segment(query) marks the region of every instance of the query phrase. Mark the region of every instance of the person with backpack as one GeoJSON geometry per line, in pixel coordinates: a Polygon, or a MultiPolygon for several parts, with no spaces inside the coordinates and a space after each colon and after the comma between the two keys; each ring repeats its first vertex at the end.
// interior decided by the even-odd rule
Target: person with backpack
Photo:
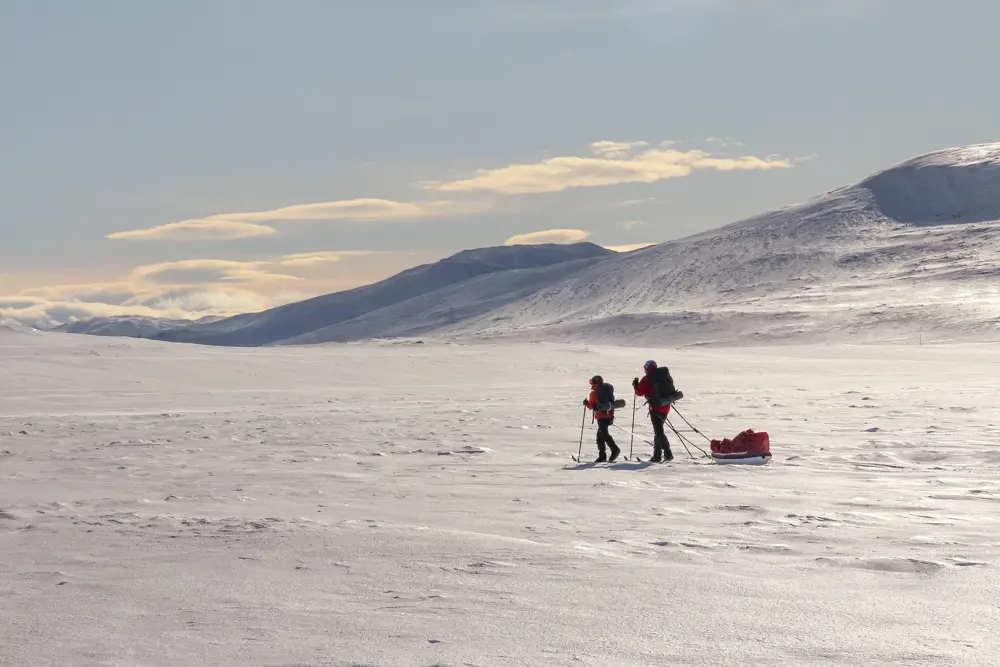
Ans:
{"type": "Polygon", "coordinates": [[[650,461],[656,463],[673,461],[673,455],[664,428],[667,416],[670,410],[669,396],[677,394],[668,367],[659,367],[654,360],[645,361],[644,368],[645,374],[642,379],[635,378],[632,383],[636,396],[643,397],[647,400],[649,408],[649,414],[654,431],[654,453],[650,461]]]}
{"type": "Polygon", "coordinates": [[[596,438],[599,454],[595,462],[613,462],[618,458],[620,451],[609,431],[614,419],[614,387],[609,383],[605,383],[600,375],[595,375],[590,379],[591,389],[590,396],[582,402],[588,409],[593,410],[598,424],[598,429],[596,438]],[[610,458],[607,457],[606,448],[610,448],[611,454],[610,458]]]}

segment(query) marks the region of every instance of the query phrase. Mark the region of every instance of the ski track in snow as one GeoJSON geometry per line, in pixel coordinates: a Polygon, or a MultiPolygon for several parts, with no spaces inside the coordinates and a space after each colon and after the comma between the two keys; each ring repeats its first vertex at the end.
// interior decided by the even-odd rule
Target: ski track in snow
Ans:
{"type": "MultiPolygon", "coordinates": [[[[1000,451],[996,448],[1000,359],[997,346],[828,346],[674,351],[547,344],[461,345],[366,343],[300,348],[228,349],[47,334],[2,333],[0,345],[0,664],[42,665],[995,665],[1000,623],[1000,451]],[[674,463],[660,466],[624,461],[609,467],[575,463],[587,377],[602,373],[623,397],[646,357],[668,364],[686,397],[678,406],[693,424],[713,437],[732,436],[747,427],[771,432],[774,461],[765,468],[692,463],[673,436],[674,463]]],[[[588,416],[583,461],[597,455],[588,416]]],[[[647,437],[651,430],[640,411],[635,430],[647,437]]],[[[628,429],[632,414],[625,409],[616,422],[628,429]]],[[[636,441],[636,453],[647,458],[651,447],[636,441]]],[[[614,432],[626,455],[629,436],[614,432]]]]}

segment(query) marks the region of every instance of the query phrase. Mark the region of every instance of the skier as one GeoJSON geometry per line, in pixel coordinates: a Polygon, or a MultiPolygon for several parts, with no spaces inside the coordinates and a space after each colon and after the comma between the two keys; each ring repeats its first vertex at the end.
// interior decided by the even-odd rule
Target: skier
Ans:
{"type": "Polygon", "coordinates": [[[657,399],[658,393],[655,379],[657,365],[654,360],[645,361],[644,368],[645,374],[642,379],[634,378],[632,383],[636,396],[645,397],[649,406],[649,414],[654,431],[654,453],[650,461],[657,463],[662,461],[667,462],[674,460],[670,445],[664,430],[665,421],[670,410],[670,404],[660,405],[657,399]]]}
{"type": "Polygon", "coordinates": [[[605,383],[600,375],[596,375],[590,379],[591,389],[589,397],[582,402],[588,409],[596,411],[594,415],[598,424],[598,429],[596,439],[599,455],[595,462],[613,462],[618,458],[620,451],[609,431],[609,427],[614,423],[614,408],[610,405],[613,401],[613,387],[609,384],[605,383]],[[606,447],[611,449],[611,455],[609,460],[606,453],[606,447]]]}

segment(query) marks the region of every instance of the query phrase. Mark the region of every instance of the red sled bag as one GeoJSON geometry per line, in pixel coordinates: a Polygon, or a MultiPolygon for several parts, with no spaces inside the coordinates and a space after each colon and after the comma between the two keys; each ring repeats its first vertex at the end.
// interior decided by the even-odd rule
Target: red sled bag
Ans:
{"type": "Polygon", "coordinates": [[[718,463],[733,463],[756,464],[767,463],[771,458],[769,436],[767,432],[756,432],[751,429],[747,429],[736,436],[732,439],[712,440],[711,445],[712,457],[718,463]]]}

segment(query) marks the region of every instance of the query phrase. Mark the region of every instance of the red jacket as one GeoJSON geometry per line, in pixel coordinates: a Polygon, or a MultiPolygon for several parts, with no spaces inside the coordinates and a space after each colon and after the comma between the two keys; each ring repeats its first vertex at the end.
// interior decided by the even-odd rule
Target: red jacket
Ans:
{"type": "MultiPolygon", "coordinates": [[[[635,389],[635,395],[646,398],[647,401],[655,396],[653,383],[649,375],[645,375],[640,381],[638,385],[635,389]]],[[[670,404],[662,406],[657,406],[649,405],[650,412],[661,414],[666,414],[670,412],[670,404]]]]}
{"type": "MultiPolygon", "coordinates": [[[[594,409],[598,402],[597,389],[597,385],[592,385],[592,390],[589,397],[587,405],[588,409],[594,409]]],[[[609,419],[614,418],[614,409],[606,412],[600,411],[595,412],[595,419],[609,419]]]]}

